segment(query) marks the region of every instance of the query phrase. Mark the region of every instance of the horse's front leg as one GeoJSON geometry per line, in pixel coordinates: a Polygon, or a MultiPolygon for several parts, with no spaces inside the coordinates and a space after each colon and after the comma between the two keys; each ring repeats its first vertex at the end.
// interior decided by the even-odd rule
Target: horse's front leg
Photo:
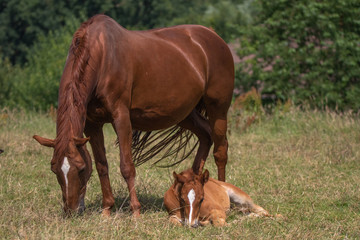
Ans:
{"type": "Polygon", "coordinates": [[[127,184],[130,196],[130,204],[132,212],[135,217],[139,217],[140,211],[141,206],[136,194],[135,187],[135,179],[136,173],[134,164],[132,160],[132,154],[131,150],[132,140],[132,128],[130,120],[130,116],[128,111],[118,111],[114,116],[113,126],[117,134],[118,138],[119,145],[120,151],[120,167],[121,173],[125,180],[127,184]]]}
{"type": "Polygon", "coordinates": [[[220,209],[212,209],[210,212],[210,217],[209,217],[211,221],[214,226],[218,227],[226,225],[226,214],[224,210],[220,209]]]}
{"type": "Polygon", "coordinates": [[[108,170],[108,163],[106,157],[104,142],[104,138],[102,129],[103,125],[101,124],[97,124],[86,121],[85,132],[86,136],[90,137],[90,142],[92,149],[98,174],[100,180],[103,197],[103,203],[102,201],[103,211],[103,215],[108,216],[110,215],[110,210],[114,205],[115,201],[113,196],[109,179],[108,170]]]}

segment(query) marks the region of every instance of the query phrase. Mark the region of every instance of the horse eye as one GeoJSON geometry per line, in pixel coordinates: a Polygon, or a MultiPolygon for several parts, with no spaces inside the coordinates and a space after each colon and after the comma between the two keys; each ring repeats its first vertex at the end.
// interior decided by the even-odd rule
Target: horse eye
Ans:
{"type": "Polygon", "coordinates": [[[203,197],[200,201],[200,204],[203,202],[204,198],[203,197]]]}

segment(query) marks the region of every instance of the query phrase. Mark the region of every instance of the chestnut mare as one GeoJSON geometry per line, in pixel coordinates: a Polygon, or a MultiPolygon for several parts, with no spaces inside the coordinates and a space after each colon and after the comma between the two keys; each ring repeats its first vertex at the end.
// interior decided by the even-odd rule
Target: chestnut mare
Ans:
{"type": "MultiPolygon", "coordinates": [[[[133,141],[137,142],[138,151],[142,152],[142,147],[150,138],[148,133],[155,130],[174,129],[179,131],[168,131],[171,135],[181,136],[184,131],[196,135],[199,140],[199,146],[193,165],[194,172],[201,172],[213,141],[215,161],[218,167],[218,178],[224,182],[228,145],[226,136],[227,126],[227,112],[232,99],[232,93],[234,85],[234,65],[231,53],[225,42],[213,31],[203,26],[185,25],[146,31],[128,31],[106,15],[96,15],[87,21],[75,32],[65,65],[59,88],[58,109],[56,124],[56,139],[47,139],[35,135],[34,138],[42,145],[54,148],[54,153],[51,162],[51,169],[56,175],[62,190],[65,212],[69,213],[73,210],[83,210],[86,185],[92,170],[91,159],[85,145],[89,141],[92,149],[103,195],[103,214],[109,215],[114,202],[108,174],[108,165],[105,153],[103,130],[104,123],[111,123],[117,135],[120,152],[120,171],[126,181],[130,196],[130,205],[134,216],[140,216],[140,206],[135,189],[135,165],[132,150],[133,141]],[[145,136],[139,141],[139,131],[146,132],[145,136]]],[[[175,137],[170,136],[159,144],[172,145],[178,141],[175,137]]],[[[152,152],[151,157],[161,150],[161,146],[152,152]]]]}
{"type": "Polygon", "coordinates": [[[211,223],[215,226],[223,226],[226,222],[226,213],[230,208],[230,202],[235,203],[240,209],[240,211],[251,216],[270,216],[266,210],[259,206],[253,203],[252,199],[244,192],[239,188],[231,184],[210,178],[208,170],[205,170],[203,174],[196,175],[191,168],[179,174],[173,173],[174,179],[175,179],[174,183],[165,194],[164,199],[164,203],[169,215],[170,222],[177,224],[184,224],[188,226],[195,227],[211,223]]]}

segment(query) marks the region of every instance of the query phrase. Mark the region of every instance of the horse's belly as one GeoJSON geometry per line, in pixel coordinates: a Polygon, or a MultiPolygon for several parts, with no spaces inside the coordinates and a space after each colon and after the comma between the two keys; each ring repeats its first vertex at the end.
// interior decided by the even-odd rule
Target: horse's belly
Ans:
{"type": "Polygon", "coordinates": [[[177,123],[176,119],[175,119],[170,116],[162,116],[158,113],[156,111],[146,110],[136,109],[132,109],[130,113],[131,120],[133,129],[141,130],[144,131],[148,131],[161,129],[169,127],[176,124],[177,123]]]}
{"type": "Polygon", "coordinates": [[[177,124],[187,117],[195,106],[182,107],[175,104],[172,106],[168,104],[164,104],[164,106],[150,106],[142,108],[134,107],[136,108],[131,108],[130,113],[131,122],[133,128],[138,130],[147,131],[163,129],[168,128],[172,126],[177,124]]]}
{"type": "Polygon", "coordinates": [[[181,85],[179,82],[170,81],[166,83],[166,87],[160,85],[147,87],[143,87],[141,91],[133,90],[132,102],[130,111],[130,115],[133,128],[140,130],[158,130],[167,128],[177,124],[186,118],[197,105],[203,95],[204,88],[201,82],[193,80],[191,84],[183,80],[181,85]],[[173,84],[168,83],[173,82],[173,84]]]}

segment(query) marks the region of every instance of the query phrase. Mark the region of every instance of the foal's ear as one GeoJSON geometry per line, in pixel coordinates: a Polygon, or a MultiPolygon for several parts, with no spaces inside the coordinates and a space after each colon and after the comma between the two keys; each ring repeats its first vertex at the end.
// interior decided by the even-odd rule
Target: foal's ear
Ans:
{"type": "Polygon", "coordinates": [[[54,147],[55,145],[55,140],[44,138],[37,135],[34,135],[33,138],[42,145],[48,147],[54,147]]]}
{"type": "Polygon", "coordinates": [[[89,136],[88,138],[83,138],[73,137],[73,139],[75,143],[75,145],[79,147],[84,145],[90,140],[89,136]]]}
{"type": "Polygon", "coordinates": [[[202,173],[201,177],[201,181],[203,185],[208,181],[209,177],[209,171],[207,169],[202,173]]]}
{"type": "Polygon", "coordinates": [[[181,183],[185,183],[186,182],[186,178],[183,176],[179,174],[177,174],[174,170],[173,175],[173,176],[176,181],[177,182],[181,183]]]}

